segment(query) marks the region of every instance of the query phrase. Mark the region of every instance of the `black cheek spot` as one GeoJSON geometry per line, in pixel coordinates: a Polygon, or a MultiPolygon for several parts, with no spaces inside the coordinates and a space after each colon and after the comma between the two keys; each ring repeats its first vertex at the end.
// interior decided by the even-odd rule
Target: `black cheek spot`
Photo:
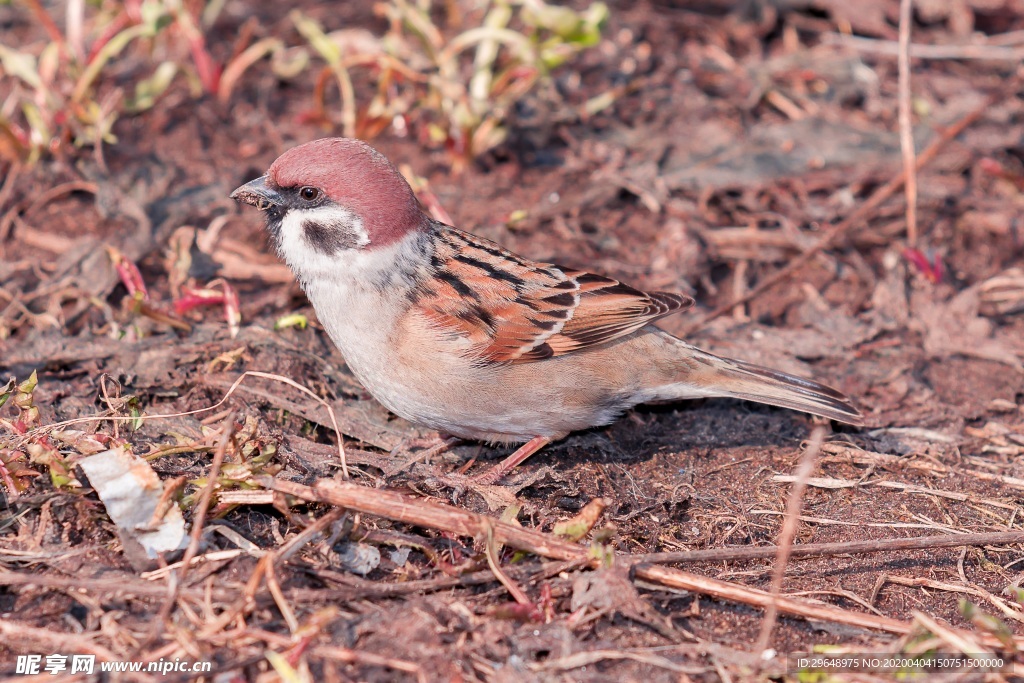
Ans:
{"type": "Polygon", "coordinates": [[[312,249],[326,255],[333,255],[342,250],[354,248],[358,246],[354,231],[348,226],[320,223],[313,220],[305,220],[302,225],[304,239],[312,249]]]}

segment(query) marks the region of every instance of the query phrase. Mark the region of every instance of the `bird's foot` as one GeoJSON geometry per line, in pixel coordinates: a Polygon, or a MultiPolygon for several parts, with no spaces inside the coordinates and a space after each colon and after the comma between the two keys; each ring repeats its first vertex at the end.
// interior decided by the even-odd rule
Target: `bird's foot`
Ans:
{"type": "Polygon", "coordinates": [[[549,469],[543,468],[526,482],[510,487],[498,485],[514,468],[551,441],[546,437],[536,437],[523,445],[512,454],[497,464],[477,475],[468,476],[460,472],[431,476],[422,483],[428,488],[438,492],[444,489],[450,489],[453,503],[457,503],[459,498],[468,490],[480,495],[491,509],[499,509],[515,503],[516,492],[546,473],[549,469]]]}
{"type": "Polygon", "coordinates": [[[550,442],[548,437],[536,437],[521,446],[509,456],[496,465],[485,471],[469,478],[470,483],[479,486],[492,486],[496,485],[517,466],[550,442]]]}

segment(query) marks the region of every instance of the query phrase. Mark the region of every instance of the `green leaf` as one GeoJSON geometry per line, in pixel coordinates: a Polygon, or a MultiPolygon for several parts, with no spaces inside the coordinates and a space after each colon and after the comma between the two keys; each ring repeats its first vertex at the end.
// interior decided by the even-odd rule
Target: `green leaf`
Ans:
{"type": "Polygon", "coordinates": [[[294,47],[275,51],[271,56],[271,70],[276,77],[282,80],[290,80],[300,75],[308,66],[310,62],[309,51],[302,47],[294,47]]]}
{"type": "Polygon", "coordinates": [[[37,371],[33,370],[29,378],[18,385],[18,394],[27,395],[30,400],[33,393],[38,385],[37,371]]]}
{"type": "Polygon", "coordinates": [[[43,84],[39,74],[35,57],[31,54],[20,52],[0,44],[0,64],[5,72],[20,79],[34,89],[42,89],[43,84]]]}
{"type": "Polygon", "coordinates": [[[154,35],[165,26],[173,19],[168,12],[166,5],[171,4],[162,2],[158,0],[144,0],[140,8],[143,29],[154,35]]]}
{"type": "Polygon", "coordinates": [[[297,327],[300,329],[305,329],[308,325],[308,318],[304,315],[296,313],[284,316],[276,320],[274,326],[275,331],[292,327],[297,327]]]}
{"type": "Polygon", "coordinates": [[[165,61],[160,64],[151,77],[139,81],[136,85],[134,98],[127,103],[126,107],[130,112],[137,113],[150,109],[155,104],[157,99],[168,89],[178,72],[178,67],[173,61],[165,61]]]}
{"type": "Polygon", "coordinates": [[[298,10],[292,10],[289,16],[299,32],[310,44],[313,49],[331,66],[336,66],[341,63],[342,55],[340,47],[327,36],[317,21],[307,16],[298,10]]]}
{"type": "Polygon", "coordinates": [[[0,393],[0,408],[9,400],[15,389],[16,385],[16,381],[14,377],[11,377],[0,393]]]}
{"type": "MultiPolygon", "coordinates": [[[[111,59],[117,56],[134,40],[141,37],[155,35],[157,30],[155,25],[143,24],[129,27],[116,34],[108,43],[103,46],[83,72],[76,83],[71,99],[76,102],[82,102],[93,83],[111,59]]],[[[143,11],[147,6],[151,3],[143,3],[143,11]]]]}
{"type": "Polygon", "coordinates": [[[1024,605],[1024,588],[1013,585],[1009,585],[1004,589],[1003,593],[1009,596],[1018,603],[1024,605]]]}
{"type": "Polygon", "coordinates": [[[46,145],[52,136],[51,132],[41,111],[38,106],[34,103],[26,101],[22,103],[22,111],[31,131],[31,140],[32,144],[38,147],[46,145]]]}

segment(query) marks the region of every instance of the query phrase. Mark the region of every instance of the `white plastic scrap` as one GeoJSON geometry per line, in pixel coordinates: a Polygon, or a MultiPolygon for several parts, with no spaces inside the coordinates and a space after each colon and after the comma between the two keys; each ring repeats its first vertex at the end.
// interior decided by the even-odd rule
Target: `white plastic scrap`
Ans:
{"type": "Polygon", "coordinates": [[[142,547],[148,558],[155,559],[159,553],[184,549],[189,541],[180,509],[175,505],[171,506],[156,526],[150,526],[155,511],[163,493],[163,485],[157,474],[146,461],[127,452],[124,448],[118,447],[84,458],[78,462],[104,505],[111,520],[118,526],[124,541],[133,540],[142,547]]]}

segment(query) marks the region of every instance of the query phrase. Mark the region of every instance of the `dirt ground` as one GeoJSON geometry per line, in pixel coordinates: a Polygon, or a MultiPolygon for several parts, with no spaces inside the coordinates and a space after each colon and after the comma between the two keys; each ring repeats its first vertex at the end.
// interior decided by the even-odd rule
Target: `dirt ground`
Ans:
{"type": "MultiPolygon", "coordinates": [[[[352,509],[301,543],[294,539],[332,506],[264,495],[254,477],[268,475],[305,484],[340,477],[335,433],[320,403],[290,386],[253,376],[210,412],[136,422],[92,420],[65,427],[106,447],[112,439],[145,456],[164,483],[185,477],[177,492],[187,523],[195,518],[226,417],[238,431],[225,460],[194,564],[176,588],[133,556],[76,462],[88,449],[13,429],[14,402],[1,409],[0,462],[22,486],[0,485],[0,671],[12,676],[16,654],[87,651],[122,660],[173,658],[212,661],[216,680],[428,680],[549,681],[798,679],[786,656],[827,645],[846,653],[993,652],[1013,661],[1024,633],[1022,542],[791,558],[781,593],[802,602],[904,623],[889,630],[783,613],[771,633],[772,660],[755,649],[765,612],[747,601],[640,579],[625,555],[776,545],[792,486],[776,477],[792,474],[815,424],[827,431],[801,506],[796,545],[1020,530],[1024,474],[1024,9],[1019,0],[919,2],[912,41],[948,49],[912,62],[914,133],[918,152],[938,145],[917,174],[919,239],[908,245],[902,188],[818,249],[817,242],[901,173],[896,54],[898,2],[743,2],[613,2],[601,44],[553,73],[554,88],[536,90],[514,108],[510,139],[455,176],[449,154],[387,129],[372,144],[423,179],[455,224],[532,258],[603,272],[643,289],[686,292],[698,306],[659,325],[710,351],[813,377],[845,392],[866,415],[862,429],[736,400],[708,400],[636,409],[609,427],[576,434],[536,454],[489,496],[467,490],[454,505],[547,534],[597,498],[608,505],[579,548],[616,561],[601,569],[486,545],[488,540],[352,509]],[[810,250],[809,258],[776,286],[711,320],[707,314],[743,296],[810,250]],[[487,563],[488,549],[537,609],[523,610],[487,563]],[[1004,51],[967,59],[953,47],[983,43],[1004,51]],[[610,107],[588,115],[585,104],[602,93],[614,94],[610,107]],[[972,116],[952,140],[942,133],[972,116]]],[[[339,130],[307,122],[316,73],[285,83],[254,67],[226,105],[176,84],[151,111],[117,121],[117,144],[51,157],[16,171],[6,163],[0,199],[0,380],[38,373],[39,428],[82,417],[176,414],[215,406],[244,370],[278,374],[310,389],[335,408],[356,483],[451,505],[451,491],[430,486],[435,475],[510,452],[471,442],[395,473],[421,430],[384,412],[349,374],[297,285],[267,246],[259,217],[228,200],[231,189],[261,174],[282,150],[339,130]],[[242,322],[235,338],[217,306],[170,314],[181,243],[192,257],[186,275],[199,285],[222,276],[238,291],[242,322]],[[157,316],[134,309],[106,246],[137,264],[157,316]],[[310,326],[274,329],[280,317],[306,315],[310,326]]],[[[212,33],[227,45],[247,19],[264,35],[299,41],[281,3],[228,2],[212,33]]],[[[741,587],[770,591],[775,556],[759,559],[681,563],[677,569],[741,587]]],[[[381,33],[386,24],[361,3],[299,4],[328,30],[354,26],[381,33]]],[[[35,46],[46,36],[19,3],[0,6],[4,42],[35,46]]],[[[190,680],[188,673],[139,680],[190,680]]]]}

